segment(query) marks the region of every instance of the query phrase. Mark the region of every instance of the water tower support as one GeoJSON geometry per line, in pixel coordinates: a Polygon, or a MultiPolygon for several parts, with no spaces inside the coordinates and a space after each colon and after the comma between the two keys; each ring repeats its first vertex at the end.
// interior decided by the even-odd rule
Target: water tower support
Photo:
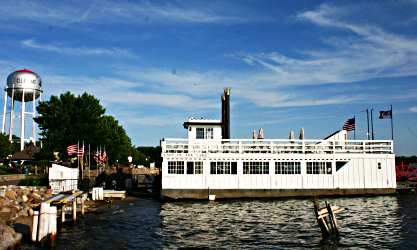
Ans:
{"type": "Polygon", "coordinates": [[[5,127],[6,123],[5,125],[6,119],[6,113],[7,97],[7,91],[5,88],[4,97],[3,113],[2,120],[2,131],[1,131],[4,135],[5,131],[5,127]]]}
{"type": "Polygon", "coordinates": [[[20,145],[20,149],[22,152],[24,148],[24,144],[25,128],[25,94],[25,89],[23,89],[22,99],[21,110],[21,132],[20,145]]]}
{"type": "Polygon", "coordinates": [[[34,117],[35,118],[36,107],[35,103],[36,105],[36,100],[35,95],[33,95],[32,110],[32,135],[33,143],[37,142],[36,141],[35,134],[35,121],[34,117]]]}
{"type": "Polygon", "coordinates": [[[9,135],[9,141],[12,141],[13,130],[14,122],[14,89],[12,89],[11,105],[10,114],[10,118],[9,135]]]}

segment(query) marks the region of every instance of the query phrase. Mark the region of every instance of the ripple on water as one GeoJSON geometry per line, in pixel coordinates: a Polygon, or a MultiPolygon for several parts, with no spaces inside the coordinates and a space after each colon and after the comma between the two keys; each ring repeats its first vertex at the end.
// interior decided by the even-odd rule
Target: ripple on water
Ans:
{"type": "MultiPolygon", "coordinates": [[[[334,249],[338,248],[357,249],[417,249],[417,196],[388,196],[374,197],[325,199],[330,202],[346,209],[337,216],[342,229],[339,238],[322,241],[320,231],[315,221],[311,200],[306,199],[278,200],[259,200],[206,202],[196,201],[162,203],[149,199],[139,199],[133,204],[120,205],[107,213],[87,216],[75,227],[64,227],[58,238],[57,249],[162,249],[189,248],[260,249],[285,249],[289,248],[306,249],[334,249]]],[[[34,249],[29,245],[24,245],[22,249],[34,249]]]]}

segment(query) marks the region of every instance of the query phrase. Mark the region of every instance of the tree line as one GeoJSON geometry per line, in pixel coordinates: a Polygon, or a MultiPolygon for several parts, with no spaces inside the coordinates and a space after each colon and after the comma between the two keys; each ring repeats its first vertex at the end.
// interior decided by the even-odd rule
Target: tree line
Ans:
{"type": "MultiPolygon", "coordinates": [[[[55,160],[54,152],[58,152],[59,158],[63,160],[68,160],[66,149],[68,145],[80,143],[84,143],[86,154],[88,151],[88,144],[94,152],[101,146],[102,151],[105,147],[109,160],[109,164],[115,163],[116,161],[123,164],[127,163],[128,156],[132,156],[134,164],[148,165],[151,162],[159,161],[160,155],[160,151],[159,147],[143,147],[135,148],[125,130],[114,117],[106,114],[105,109],[97,98],[87,93],[77,96],[70,92],[66,92],[58,96],[51,96],[49,100],[41,102],[37,107],[38,115],[35,120],[40,130],[40,139],[43,145],[41,151],[36,156],[37,159],[48,160],[55,160]]],[[[16,144],[11,144],[3,133],[0,137],[0,157],[4,158],[17,151],[16,144]]]]}

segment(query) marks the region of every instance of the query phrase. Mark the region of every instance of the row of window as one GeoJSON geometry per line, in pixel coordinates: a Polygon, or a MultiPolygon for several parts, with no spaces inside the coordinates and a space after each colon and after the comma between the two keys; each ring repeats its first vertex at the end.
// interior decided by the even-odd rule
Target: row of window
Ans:
{"type": "MultiPolygon", "coordinates": [[[[217,174],[228,174],[237,175],[237,162],[231,162],[217,161],[215,162],[210,162],[210,174],[214,175],[217,174]]],[[[243,174],[269,174],[269,162],[254,162],[243,162],[243,174]]],[[[275,174],[301,174],[301,162],[275,162],[275,174]]],[[[307,174],[332,174],[332,162],[306,162],[307,174]]],[[[168,174],[184,174],[184,161],[168,161],[168,174]]],[[[200,162],[187,162],[186,174],[203,174],[203,162],[199,161],[200,162]]],[[[336,165],[339,169],[347,162],[340,163],[336,161],[336,165]]]]}

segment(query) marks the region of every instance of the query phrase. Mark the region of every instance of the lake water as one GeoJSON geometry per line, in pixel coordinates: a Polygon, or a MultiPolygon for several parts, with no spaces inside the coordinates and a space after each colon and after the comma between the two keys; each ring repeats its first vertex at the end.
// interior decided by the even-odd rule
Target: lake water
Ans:
{"type": "MultiPolygon", "coordinates": [[[[290,248],[305,249],[320,248],[329,249],[344,248],[359,249],[417,249],[417,195],[390,196],[325,199],[331,203],[346,209],[337,215],[341,228],[340,238],[322,241],[320,230],[314,217],[312,200],[306,199],[268,200],[237,200],[209,202],[195,201],[167,202],[162,203],[156,200],[140,198],[133,202],[115,206],[110,210],[101,214],[90,214],[79,221],[77,226],[64,226],[58,237],[56,249],[155,249],[198,248],[285,249],[290,248]]],[[[24,245],[23,249],[34,249],[29,245],[24,245]]]]}

